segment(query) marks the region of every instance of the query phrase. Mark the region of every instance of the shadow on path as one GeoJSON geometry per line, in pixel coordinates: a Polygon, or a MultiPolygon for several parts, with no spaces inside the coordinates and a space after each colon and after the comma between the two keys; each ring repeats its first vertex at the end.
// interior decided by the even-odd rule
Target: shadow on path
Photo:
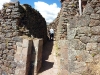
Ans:
{"type": "Polygon", "coordinates": [[[48,60],[50,55],[51,55],[51,54],[53,47],[53,41],[48,41],[44,46],[42,56],[42,64],[41,68],[39,72],[40,73],[53,67],[54,62],[51,62],[48,60]]]}

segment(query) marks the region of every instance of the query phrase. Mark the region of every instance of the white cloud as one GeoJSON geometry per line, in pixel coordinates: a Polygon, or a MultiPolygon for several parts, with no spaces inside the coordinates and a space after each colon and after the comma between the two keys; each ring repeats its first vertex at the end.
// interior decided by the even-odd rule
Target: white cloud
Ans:
{"type": "Polygon", "coordinates": [[[37,9],[46,20],[46,21],[50,23],[51,22],[56,18],[58,13],[60,10],[60,9],[57,5],[56,3],[50,4],[50,5],[44,2],[38,1],[39,2],[34,2],[34,8],[37,9]]]}
{"type": "Polygon", "coordinates": [[[12,0],[0,0],[0,9],[2,9],[2,5],[7,2],[10,2],[12,0]]]}
{"type": "Polygon", "coordinates": [[[5,3],[10,2],[17,2],[19,0],[0,0],[0,9],[2,9],[2,5],[5,3]]]}

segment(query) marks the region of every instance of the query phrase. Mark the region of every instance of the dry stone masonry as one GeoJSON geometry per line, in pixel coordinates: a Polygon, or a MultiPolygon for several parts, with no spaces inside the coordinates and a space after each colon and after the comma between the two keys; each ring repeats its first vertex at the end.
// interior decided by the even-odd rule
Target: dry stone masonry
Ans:
{"type": "Polygon", "coordinates": [[[100,75],[100,0],[82,0],[82,15],[79,14],[79,0],[61,0],[62,4],[62,6],[60,14],[59,22],[57,28],[57,34],[56,38],[58,41],[58,46],[60,49],[60,72],[61,70],[60,75],[100,75]]]}
{"type": "Polygon", "coordinates": [[[41,66],[42,54],[42,46],[47,40],[47,33],[46,24],[45,20],[38,11],[32,8],[31,7],[31,6],[26,4],[22,5],[21,6],[19,2],[15,2],[17,3],[5,3],[3,6],[2,10],[0,10],[0,75],[33,75],[37,74],[38,71],[41,66]],[[34,41],[35,38],[38,38],[37,41],[34,41]],[[25,37],[19,37],[21,36],[25,36],[25,37]],[[38,40],[38,39],[42,39],[43,40],[38,40]],[[25,38],[26,36],[28,37],[26,38],[25,38]],[[38,64],[35,64],[36,63],[38,64]]]}

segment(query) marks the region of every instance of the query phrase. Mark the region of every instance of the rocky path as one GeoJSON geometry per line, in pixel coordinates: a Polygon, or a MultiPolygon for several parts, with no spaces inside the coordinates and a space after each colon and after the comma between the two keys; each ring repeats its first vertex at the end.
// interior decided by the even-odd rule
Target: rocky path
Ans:
{"type": "Polygon", "coordinates": [[[56,49],[56,41],[51,41],[47,42],[47,43],[44,48],[43,51],[43,56],[42,69],[41,67],[40,71],[38,75],[58,75],[58,66],[57,62],[56,49]]]}

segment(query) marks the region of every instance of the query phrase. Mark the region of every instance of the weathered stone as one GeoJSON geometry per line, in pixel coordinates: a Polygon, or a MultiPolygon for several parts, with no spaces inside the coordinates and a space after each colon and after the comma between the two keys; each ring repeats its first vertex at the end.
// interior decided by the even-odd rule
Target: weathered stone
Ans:
{"type": "Polygon", "coordinates": [[[98,20],[91,20],[89,26],[99,26],[100,25],[100,21],[98,20]]]}
{"type": "Polygon", "coordinates": [[[18,37],[13,37],[12,40],[18,42],[22,42],[22,38],[18,37]]]}
{"type": "Polygon", "coordinates": [[[90,32],[90,27],[80,27],[79,29],[78,27],[77,33],[80,34],[84,34],[88,35],[90,32]]]}
{"type": "Polygon", "coordinates": [[[19,8],[15,8],[11,11],[16,12],[20,9],[19,8]]]}
{"type": "Polygon", "coordinates": [[[15,5],[15,7],[18,7],[19,6],[19,2],[16,2],[15,5]]]}
{"type": "Polygon", "coordinates": [[[10,68],[10,62],[9,61],[5,61],[4,64],[5,66],[10,68]]]}
{"type": "Polygon", "coordinates": [[[18,34],[18,32],[13,32],[13,36],[17,36],[18,34]]]}
{"type": "Polygon", "coordinates": [[[13,12],[10,14],[14,15],[19,14],[19,12],[13,12]]]}
{"type": "Polygon", "coordinates": [[[87,4],[83,10],[83,14],[90,14],[94,12],[94,11],[90,4],[87,4]]]}
{"type": "Polygon", "coordinates": [[[23,48],[18,46],[17,45],[17,49],[16,54],[21,54],[23,48]]]}
{"type": "Polygon", "coordinates": [[[14,56],[14,52],[15,54],[14,50],[9,50],[8,54],[14,56]]]}
{"type": "Polygon", "coordinates": [[[91,33],[96,35],[100,35],[100,26],[96,26],[91,28],[91,33]]]}
{"type": "Polygon", "coordinates": [[[4,60],[6,59],[7,55],[5,54],[2,55],[2,56],[4,60]]]}
{"type": "Polygon", "coordinates": [[[13,49],[13,46],[9,46],[7,47],[8,49],[9,50],[13,49]]]}
{"type": "Polygon", "coordinates": [[[20,42],[16,42],[16,46],[22,47],[22,43],[20,42]]]}
{"type": "Polygon", "coordinates": [[[7,33],[5,37],[8,38],[12,37],[12,33],[7,33]]]}
{"type": "Polygon", "coordinates": [[[92,19],[99,20],[100,19],[100,15],[98,14],[91,14],[90,18],[92,19]]]}
{"type": "Polygon", "coordinates": [[[10,67],[12,68],[16,68],[17,64],[15,62],[11,62],[10,67]]]}
{"type": "Polygon", "coordinates": [[[12,46],[14,44],[12,43],[8,43],[8,46],[12,46]]]}
{"type": "Polygon", "coordinates": [[[76,34],[76,28],[74,28],[66,30],[68,31],[67,36],[68,34],[67,39],[74,39],[76,34]]]}
{"type": "Polygon", "coordinates": [[[7,72],[4,71],[3,70],[1,75],[8,75],[7,72]]]}
{"type": "Polygon", "coordinates": [[[10,70],[8,71],[10,74],[10,75],[15,73],[16,72],[12,69],[8,69],[10,70]]]}
{"type": "Polygon", "coordinates": [[[1,59],[0,62],[0,64],[3,64],[4,63],[1,59]]]}
{"type": "Polygon", "coordinates": [[[82,15],[82,17],[77,18],[76,23],[77,27],[81,27],[88,26],[90,22],[90,16],[88,15],[84,15],[86,16],[82,15]]]}
{"type": "Polygon", "coordinates": [[[4,53],[2,52],[4,51],[0,50],[0,54],[4,53]]]}
{"type": "Polygon", "coordinates": [[[87,43],[86,50],[91,51],[98,49],[97,48],[97,43],[87,43]]]}
{"type": "Polygon", "coordinates": [[[4,50],[6,47],[7,46],[6,43],[2,43],[2,49],[4,50]]]}
{"type": "Polygon", "coordinates": [[[73,39],[75,40],[70,40],[69,45],[70,47],[75,49],[76,50],[85,50],[86,49],[86,45],[79,40],[77,39],[73,39]]]}
{"type": "Polygon", "coordinates": [[[89,42],[90,42],[90,37],[85,36],[81,36],[83,37],[80,37],[80,41],[86,44],[89,42]]]}
{"type": "Polygon", "coordinates": [[[7,61],[13,61],[14,60],[14,56],[8,55],[7,57],[7,61]]]}
{"type": "Polygon", "coordinates": [[[100,14],[100,10],[99,10],[95,13],[100,14]]]}
{"type": "Polygon", "coordinates": [[[7,14],[9,12],[11,12],[11,9],[6,9],[7,14]]]}
{"type": "Polygon", "coordinates": [[[97,64],[98,63],[100,62],[100,54],[98,54],[94,56],[94,60],[97,64]]]}
{"type": "Polygon", "coordinates": [[[9,50],[3,50],[3,54],[6,54],[8,51],[9,50]]]}
{"type": "Polygon", "coordinates": [[[17,50],[17,46],[15,45],[13,45],[13,49],[16,50],[17,50]]]}
{"type": "Polygon", "coordinates": [[[22,47],[28,48],[29,42],[29,40],[25,39],[23,39],[23,42],[22,47]]]}
{"type": "Polygon", "coordinates": [[[7,25],[11,25],[11,22],[7,21],[6,23],[7,25]]]}
{"type": "Polygon", "coordinates": [[[70,75],[80,75],[81,72],[84,72],[86,70],[86,63],[85,62],[77,62],[77,61],[74,61],[74,62],[72,61],[72,62],[68,62],[72,64],[69,64],[69,72],[70,72],[70,75]],[[73,63],[72,63],[73,62],[73,63]],[[80,67],[81,67],[81,68],[80,67]]]}
{"type": "Polygon", "coordinates": [[[95,42],[93,43],[98,42],[99,44],[100,40],[100,36],[98,35],[93,35],[90,40],[90,42],[95,42]]]}

